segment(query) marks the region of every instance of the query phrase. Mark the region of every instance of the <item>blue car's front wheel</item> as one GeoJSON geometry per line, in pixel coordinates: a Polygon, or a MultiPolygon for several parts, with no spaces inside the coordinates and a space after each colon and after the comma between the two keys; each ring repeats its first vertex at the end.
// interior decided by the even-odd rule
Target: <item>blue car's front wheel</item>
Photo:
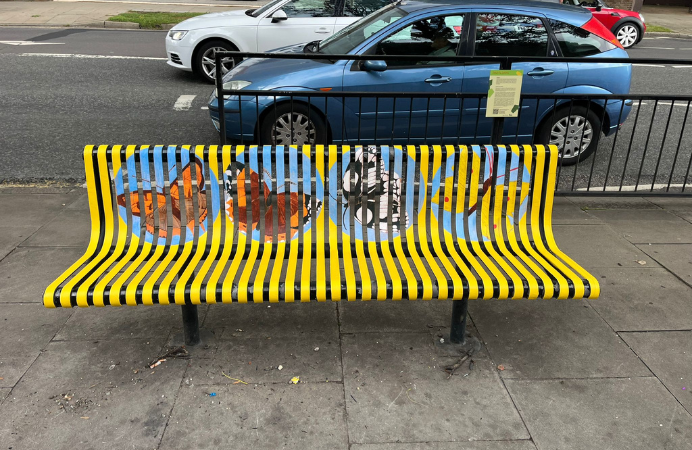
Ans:
{"type": "Polygon", "coordinates": [[[328,144],[327,128],[323,119],[319,113],[300,103],[285,103],[274,107],[270,105],[261,123],[260,134],[261,143],[273,145],[305,145],[328,144]]]}

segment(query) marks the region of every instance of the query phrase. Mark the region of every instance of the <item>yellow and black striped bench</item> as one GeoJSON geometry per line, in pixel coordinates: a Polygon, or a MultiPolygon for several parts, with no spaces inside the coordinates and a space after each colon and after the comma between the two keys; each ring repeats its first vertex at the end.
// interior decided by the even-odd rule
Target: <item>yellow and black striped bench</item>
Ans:
{"type": "Polygon", "coordinates": [[[454,299],[452,341],[463,341],[467,299],[552,298],[595,298],[600,294],[597,280],[558,249],[553,236],[551,219],[558,153],[554,147],[532,146],[459,146],[329,147],[212,146],[88,146],[84,152],[89,203],[92,219],[91,240],[84,255],[44,291],[45,307],[172,304],[182,305],[187,343],[199,341],[195,306],[202,303],[411,299],[454,299]]]}

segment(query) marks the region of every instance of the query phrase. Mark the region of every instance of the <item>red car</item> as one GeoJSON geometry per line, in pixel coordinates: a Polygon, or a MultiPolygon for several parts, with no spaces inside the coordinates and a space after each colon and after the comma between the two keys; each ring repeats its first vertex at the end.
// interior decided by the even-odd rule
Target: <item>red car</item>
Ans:
{"type": "Polygon", "coordinates": [[[578,0],[563,0],[563,4],[585,7],[591,11],[594,17],[613,33],[617,39],[625,49],[629,48],[640,42],[646,30],[646,24],[642,15],[633,11],[610,8],[603,0],[590,0],[586,1],[578,0]]]}

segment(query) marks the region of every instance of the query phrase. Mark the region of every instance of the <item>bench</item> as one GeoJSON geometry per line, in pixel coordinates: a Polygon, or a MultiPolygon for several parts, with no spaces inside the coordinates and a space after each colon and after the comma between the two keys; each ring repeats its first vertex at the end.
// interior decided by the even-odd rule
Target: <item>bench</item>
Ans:
{"type": "Polygon", "coordinates": [[[196,306],[203,303],[292,302],[354,300],[449,299],[453,301],[451,341],[463,343],[468,299],[596,298],[600,293],[597,280],[557,248],[552,229],[552,209],[558,155],[556,147],[530,146],[432,146],[377,147],[341,146],[291,148],[263,146],[87,146],[84,151],[89,206],[92,218],[91,237],[85,254],[52,283],[43,294],[45,307],[71,307],[170,304],[182,305],[185,339],[188,346],[200,342],[196,306]]]}

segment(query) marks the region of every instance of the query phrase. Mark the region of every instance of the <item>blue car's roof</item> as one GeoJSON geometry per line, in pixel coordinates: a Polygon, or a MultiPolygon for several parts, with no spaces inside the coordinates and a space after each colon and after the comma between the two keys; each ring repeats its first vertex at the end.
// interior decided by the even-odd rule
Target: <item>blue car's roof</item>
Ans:
{"type": "Polygon", "coordinates": [[[417,12],[421,10],[430,8],[461,7],[479,9],[494,7],[517,9],[528,12],[541,13],[560,20],[567,23],[578,26],[582,25],[590,19],[592,15],[589,9],[544,1],[522,0],[494,0],[490,1],[470,0],[421,0],[409,1],[405,0],[397,4],[398,7],[408,12],[417,12]]]}

